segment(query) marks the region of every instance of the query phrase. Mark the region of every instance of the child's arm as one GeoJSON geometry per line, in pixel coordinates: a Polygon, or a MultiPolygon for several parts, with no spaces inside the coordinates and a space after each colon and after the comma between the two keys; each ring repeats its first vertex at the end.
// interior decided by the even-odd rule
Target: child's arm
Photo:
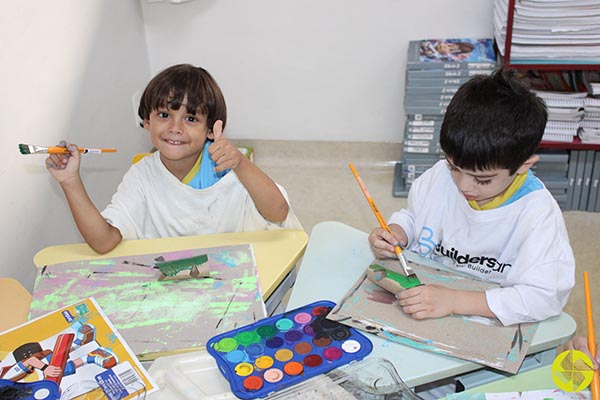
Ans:
{"type": "Polygon", "coordinates": [[[216,121],[214,125],[213,130],[215,141],[208,149],[211,157],[217,165],[216,172],[222,171],[226,169],[233,169],[250,195],[257,209],[264,218],[272,222],[283,222],[287,218],[289,206],[285,198],[275,183],[260,169],[239,151],[239,149],[223,136],[222,129],[222,121],[216,121]]]}
{"type": "Polygon", "coordinates": [[[60,145],[69,148],[70,154],[51,154],[46,160],[46,166],[51,175],[55,178],[62,188],[77,226],[84,239],[93,250],[101,254],[105,253],[113,249],[122,239],[120,231],[106,222],[87,194],[79,173],[80,161],[80,154],[76,145],[61,141],[60,145]]]}
{"type": "Polygon", "coordinates": [[[389,226],[393,233],[392,235],[384,229],[379,227],[374,229],[371,233],[368,238],[371,249],[374,255],[378,258],[396,258],[395,250],[395,245],[398,244],[402,247],[405,247],[408,241],[407,235],[404,230],[400,225],[391,223],[389,226]]]}
{"type": "Polygon", "coordinates": [[[486,298],[485,292],[455,290],[437,285],[423,285],[400,291],[396,296],[399,304],[404,312],[411,315],[414,319],[438,318],[452,314],[473,315],[488,317],[496,317],[489,307],[486,298]]]}

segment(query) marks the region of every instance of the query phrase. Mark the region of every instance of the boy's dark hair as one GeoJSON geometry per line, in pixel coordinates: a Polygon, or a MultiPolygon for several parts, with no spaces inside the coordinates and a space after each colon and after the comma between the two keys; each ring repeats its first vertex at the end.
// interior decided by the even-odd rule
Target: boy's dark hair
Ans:
{"type": "Polygon", "coordinates": [[[541,140],[547,121],[547,112],[544,102],[513,76],[510,71],[500,70],[489,76],[475,76],[459,88],[449,104],[441,127],[440,140],[441,148],[457,167],[472,170],[483,170],[497,168],[509,170],[511,175],[534,154],[541,140]]]}
{"type": "Polygon", "coordinates": [[[152,111],[166,106],[178,110],[187,95],[186,111],[191,114],[195,114],[199,110],[207,119],[207,125],[211,130],[216,120],[222,120],[224,129],[226,123],[227,113],[225,100],[220,88],[214,79],[205,69],[188,64],[179,64],[167,68],[154,77],[148,84],[141,97],[138,114],[142,120],[148,120],[152,111]]]}

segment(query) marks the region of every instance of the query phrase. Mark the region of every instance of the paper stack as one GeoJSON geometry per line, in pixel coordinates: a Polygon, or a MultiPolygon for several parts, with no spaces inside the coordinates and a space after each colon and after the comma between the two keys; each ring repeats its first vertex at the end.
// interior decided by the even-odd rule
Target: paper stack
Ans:
{"type": "MultiPolygon", "coordinates": [[[[514,18],[512,26],[512,31],[510,51],[510,64],[600,64],[600,6],[597,0],[520,0],[514,2],[514,18]]],[[[505,49],[509,4],[509,0],[494,0],[494,37],[503,56],[505,49]]]]}
{"type": "Polygon", "coordinates": [[[584,115],[584,102],[588,92],[567,93],[546,91],[534,91],[545,102],[548,112],[548,122],[545,129],[543,139],[545,141],[564,142],[571,143],[577,134],[580,122],[584,115]]]}
{"type": "Polygon", "coordinates": [[[588,97],[584,99],[584,117],[579,126],[578,135],[583,143],[591,143],[600,144],[600,98],[588,97]]]}

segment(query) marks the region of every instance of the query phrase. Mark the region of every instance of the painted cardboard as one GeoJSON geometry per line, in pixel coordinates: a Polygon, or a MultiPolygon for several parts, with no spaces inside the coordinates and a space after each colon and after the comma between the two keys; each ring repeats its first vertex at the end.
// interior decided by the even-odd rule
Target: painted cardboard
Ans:
{"type": "MultiPolygon", "coordinates": [[[[416,320],[402,312],[393,294],[370,281],[364,273],[327,317],[328,318],[396,342],[417,348],[455,357],[470,361],[511,373],[517,372],[525,356],[538,325],[537,323],[527,323],[504,326],[496,319],[455,315],[434,319],[416,320]]],[[[409,262],[423,284],[428,285],[435,284],[461,290],[483,291],[499,285],[493,283],[475,280],[469,277],[409,262]]],[[[396,260],[376,260],[371,263],[385,267],[396,260]]]]}
{"type": "Polygon", "coordinates": [[[69,262],[45,266],[36,279],[30,313],[34,317],[87,297],[94,297],[137,355],[142,355],[142,359],[153,359],[152,354],[160,355],[169,354],[175,350],[202,347],[210,337],[266,317],[266,311],[262,296],[257,269],[251,245],[247,244],[172,252],[69,262]],[[209,272],[196,278],[158,281],[162,271],[154,267],[157,263],[192,258],[204,254],[209,257],[201,269],[209,272]]]}

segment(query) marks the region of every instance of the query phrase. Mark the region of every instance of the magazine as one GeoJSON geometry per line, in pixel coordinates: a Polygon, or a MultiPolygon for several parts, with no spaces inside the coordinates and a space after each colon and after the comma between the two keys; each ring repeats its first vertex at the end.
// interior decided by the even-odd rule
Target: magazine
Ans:
{"type": "Polygon", "coordinates": [[[10,391],[29,391],[34,399],[38,390],[46,394],[45,399],[71,399],[106,398],[113,400],[145,398],[145,395],[158,389],[158,387],[92,297],[82,301],[46,314],[0,334],[0,394],[10,391]]]}

